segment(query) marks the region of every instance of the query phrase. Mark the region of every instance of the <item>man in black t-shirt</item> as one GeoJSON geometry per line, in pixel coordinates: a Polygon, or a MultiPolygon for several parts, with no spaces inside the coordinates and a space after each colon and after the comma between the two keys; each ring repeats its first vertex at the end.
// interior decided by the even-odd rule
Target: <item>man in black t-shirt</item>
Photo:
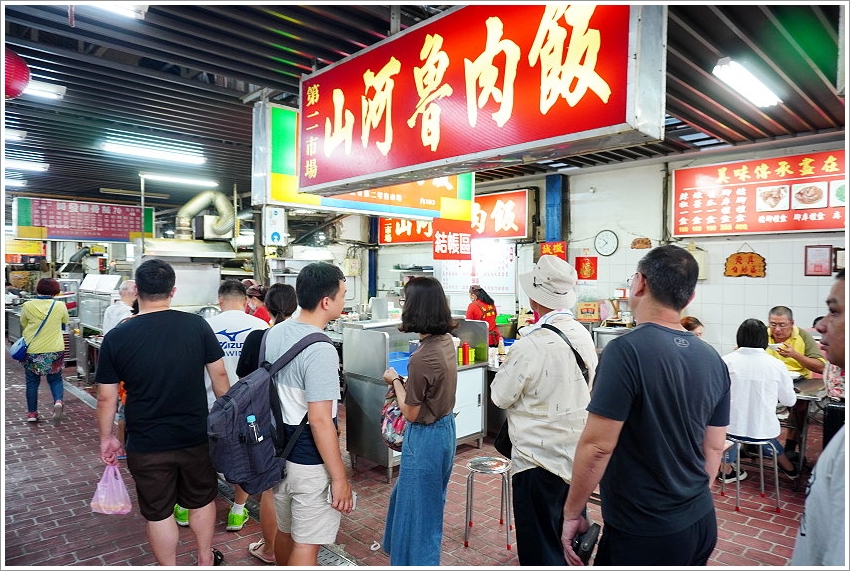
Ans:
{"type": "Polygon", "coordinates": [[[158,565],[175,566],[179,532],[172,512],[176,503],[189,508],[190,526],[198,545],[198,565],[220,564],[223,559],[221,552],[212,548],[216,511],[214,500],[218,492],[217,475],[209,457],[207,427],[208,412],[204,370],[209,373],[216,397],[224,394],[229,387],[221,346],[207,322],[199,315],[169,309],[175,290],[175,272],[168,262],[151,258],[139,266],[135,276],[140,310],[137,316],[111,331],[103,340],[96,373],[101,460],[106,464],[115,465],[126,447],[128,467],[135,483],[141,513],[147,521],[147,535],[158,565]],[[121,443],[112,432],[119,381],[124,381],[125,391],[126,444],[121,443]]]}
{"type": "Polygon", "coordinates": [[[598,566],[705,566],[717,542],[717,520],[710,486],[718,471],[730,417],[730,379],[726,365],[714,349],[680,324],[681,311],[693,299],[698,273],[698,263],[688,251],[672,244],[653,248],[638,262],[637,271],[629,281],[629,303],[638,324],[631,333],[608,342],[598,364],[587,420],[577,446],[572,482],[564,508],[562,543],[569,564],[581,564],[572,547],[573,537],[589,527],[582,513],[592,492],[599,484],[604,528],[594,563],[598,566]]]}

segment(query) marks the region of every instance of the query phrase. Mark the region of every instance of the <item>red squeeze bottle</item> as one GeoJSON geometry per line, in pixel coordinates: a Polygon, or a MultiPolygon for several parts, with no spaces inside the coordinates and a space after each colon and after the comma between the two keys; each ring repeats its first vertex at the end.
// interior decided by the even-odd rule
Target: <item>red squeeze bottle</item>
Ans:
{"type": "Polygon", "coordinates": [[[469,351],[470,347],[468,343],[464,342],[462,345],[462,364],[464,365],[468,365],[469,363],[469,351]]]}

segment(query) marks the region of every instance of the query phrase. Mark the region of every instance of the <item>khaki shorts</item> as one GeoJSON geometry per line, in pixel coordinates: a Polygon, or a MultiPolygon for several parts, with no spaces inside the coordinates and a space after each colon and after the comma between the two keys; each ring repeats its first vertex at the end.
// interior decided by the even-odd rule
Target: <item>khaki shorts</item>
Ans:
{"type": "Polygon", "coordinates": [[[303,465],[286,461],[287,477],[274,490],[276,518],[280,532],[291,534],[293,540],[298,543],[316,545],[330,544],[335,542],[341,519],[341,513],[331,507],[327,500],[330,478],[324,464],[314,465],[303,465]]]}

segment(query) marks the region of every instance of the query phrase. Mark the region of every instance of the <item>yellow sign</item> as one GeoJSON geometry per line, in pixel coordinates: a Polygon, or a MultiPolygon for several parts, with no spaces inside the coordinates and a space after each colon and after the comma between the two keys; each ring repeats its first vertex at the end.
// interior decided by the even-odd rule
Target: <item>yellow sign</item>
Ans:
{"type": "Polygon", "coordinates": [[[766,265],[764,257],[754,252],[737,252],[726,258],[724,276],[731,277],[757,277],[762,278],[766,276],[765,269],[766,265]]]}
{"type": "Polygon", "coordinates": [[[45,255],[44,250],[44,244],[42,241],[32,240],[19,240],[7,237],[6,236],[4,252],[6,254],[14,254],[40,256],[45,255]]]}

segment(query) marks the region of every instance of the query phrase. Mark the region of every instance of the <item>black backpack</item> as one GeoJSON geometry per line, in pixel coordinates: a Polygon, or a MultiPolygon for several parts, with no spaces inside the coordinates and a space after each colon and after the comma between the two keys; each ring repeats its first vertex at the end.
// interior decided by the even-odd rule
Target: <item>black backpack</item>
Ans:
{"type": "Polygon", "coordinates": [[[208,429],[210,456],[215,469],[223,474],[226,481],[238,485],[249,494],[259,493],[271,488],[286,477],[285,462],[307,421],[306,413],[295,433],[288,441],[285,435],[280,403],[273,376],[309,345],[318,342],[333,343],[325,334],[317,332],[308,335],[301,339],[272,364],[264,361],[266,337],[269,330],[265,331],[261,340],[259,368],[239,380],[223,395],[217,398],[209,412],[208,429]],[[255,416],[254,425],[249,425],[248,416],[255,416]]]}

